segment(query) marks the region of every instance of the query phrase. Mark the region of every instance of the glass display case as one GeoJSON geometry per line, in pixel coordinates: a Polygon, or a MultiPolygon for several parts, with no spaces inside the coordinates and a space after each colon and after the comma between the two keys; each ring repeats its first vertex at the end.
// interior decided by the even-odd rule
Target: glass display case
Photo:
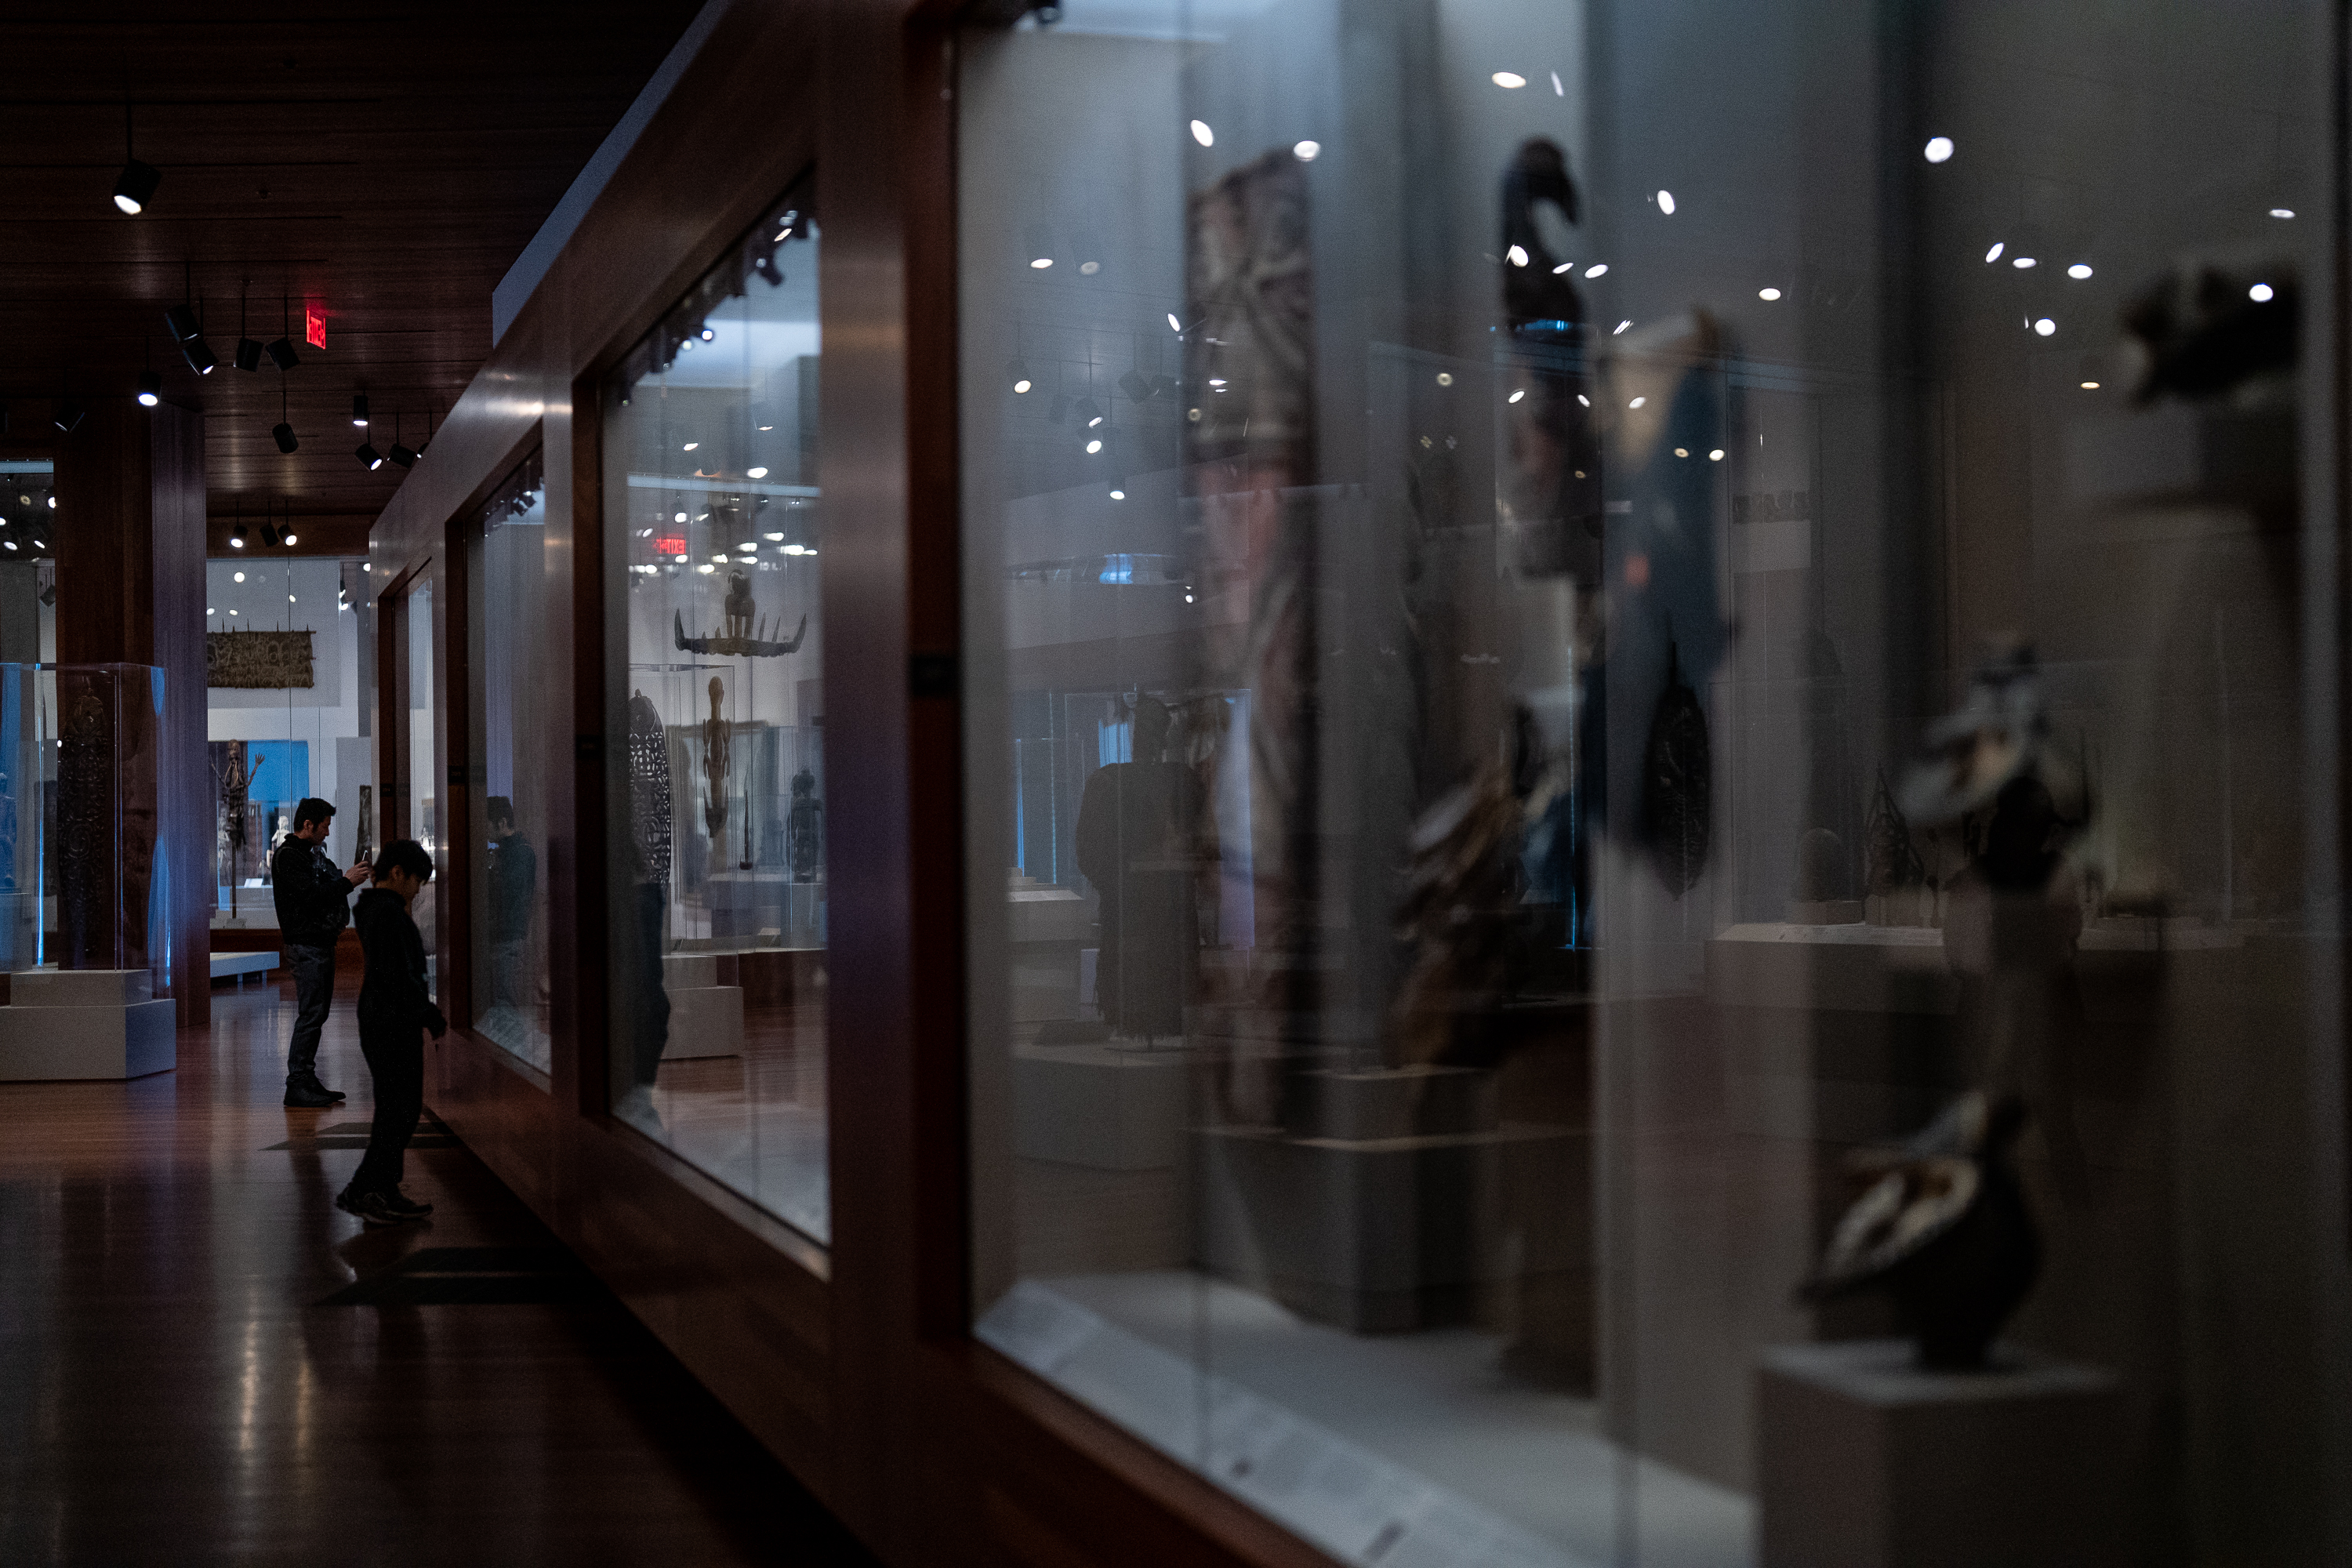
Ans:
{"type": "Polygon", "coordinates": [[[163,736],[164,671],[134,664],[0,664],[0,903],[6,910],[0,958],[10,973],[40,969],[148,971],[151,994],[165,994],[173,974],[167,858],[160,851],[156,770],[163,736]]]}
{"type": "Polygon", "coordinates": [[[611,788],[614,1112],[816,1240],[829,1238],[824,1099],[826,891],[821,597],[822,489],[815,466],[819,412],[818,225],[806,183],[779,203],[627,357],[604,395],[609,671],[611,788]]]}
{"type": "Polygon", "coordinates": [[[548,689],[555,653],[546,635],[546,606],[551,586],[542,458],[535,451],[496,488],[473,521],[466,541],[471,752],[481,775],[467,802],[472,855],[468,857],[473,1026],[479,1034],[544,1075],[551,1066],[546,883],[541,863],[548,840],[548,783],[543,760],[559,710],[548,689]]]}
{"type": "Polygon", "coordinates": [[[1917,1478],[1868,1483],[1848,1460],[1889,1439],[1870,1391],[1901,1385],[1918,1421],[1986,1421],[1948,1439],[1976,1513],[2020,1533],[1951,1560],[2033,1562],[2313,1560],[2330,1420],[2289,1390],[2330,1364],[2308,1279],[2341,1126],[2334,783],[2312,715],[2333,724],[2331,580],[2305,553],[2327,499],[2315,289],[2328,129],[2324,9],[1911,8],[1896,18],[1811,6],[1072,0],[960,45],[964,689],[971,884],[1004,899],[969,931],[978,1337],[1344,1562],[1736,1563],[1837,1561],[1804,1531],[1826,1518],[1938,1519],[1917,1478]],[[2252,1352],[2243,1323],[2304,1323],[2252,1352]]]}

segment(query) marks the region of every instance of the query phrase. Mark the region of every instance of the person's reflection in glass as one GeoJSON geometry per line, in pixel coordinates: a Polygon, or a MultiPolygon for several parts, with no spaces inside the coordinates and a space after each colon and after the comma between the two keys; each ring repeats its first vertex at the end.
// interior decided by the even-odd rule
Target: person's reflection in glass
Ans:
{"type": "Polygon", "coordinates": [[[650,699],[640,690],[633,693],[628,709],[629,834],[625,848],[625,872],[630,890],[618,944],[632,1049],[632,1080],[615,1100],[614,1111],[650,1130],[662,1128],[650,1095],[667,1041],[671,1008],[666,989],[662,950],[673,847],[673,802],[667,738],[661,716],[650,699]]]}
{"type": "Polygon", "coordinates": [[[493,1008],[523,1012],[529,1000],[527,952],[536,882],[536,853],[517,829],[510,798],[492,795],[486,807],[490,836],[488,869],[493,1008]]]}
{"type": "Polygon", "coordinates": [[[2046,784],[2028,773],[2006,782],[1997,795],[1981,852],[1952,883],[1943,930],[1948,963],[1961,982],[1964,1036],[1977,1082],[1993,1095],[2020,1094],[2038,1114],[2054,1174],[2070,1199],[2081,1197],[2088,1173],[2073,1120],[2069,1053],[2081,1034],[2082,1012],[2076,983],[2076,952],[2083,925],[2081,884],[2059,847],[2069,827],[2046,784]]]}
{"type": "Polygon", "coordinates": [[[1163,758],[1172,722],[1169,708],[1149,695],[1135,703],[1132,761],[1106,765],[1087,781],[1075,829],[1077,866],[1098,890],[1101,941],[1096,989],[1102,1012],[1115,1035],[1147,1041],[1181,1035],[1198,938],[1192,851],[1201,805],[1199,782],[1184,764],[1163,758]]]}

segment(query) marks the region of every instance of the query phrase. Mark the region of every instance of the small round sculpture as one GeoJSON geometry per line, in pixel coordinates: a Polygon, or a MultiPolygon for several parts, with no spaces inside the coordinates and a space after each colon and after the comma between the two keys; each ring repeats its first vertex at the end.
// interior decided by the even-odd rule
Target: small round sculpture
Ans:
{"type": "Polygon", "coordinates": [[[1952,1103],[1933,1123],[1901,1146],[1860,1152],[1851,1162],[1856,1173],[1874,1179],[1839,1223],[1819,1269],[1800,1292],[1807,1301],[1822,1302],[1877,1289],[1892,1296],[1923,1367],[1940,1370],[1981,1370],[2000,1329],[2031,1289],[2040,1268],[2040,1242],[2008,1153],[2025,1120],[2021,1100],[1971,1091],[1952,1103]]]}

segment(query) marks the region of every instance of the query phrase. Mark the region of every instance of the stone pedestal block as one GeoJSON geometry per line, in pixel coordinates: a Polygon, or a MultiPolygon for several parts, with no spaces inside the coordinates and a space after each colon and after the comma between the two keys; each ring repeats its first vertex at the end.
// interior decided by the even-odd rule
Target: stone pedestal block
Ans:
{"type": "Polygon", "coordinates": [[[146,969],[65,971],[45,968],[17,972],[11,978],[9,1005],[0,1008],[0,1081],[134,1078],[172,1069],[176,1064],[176,1009],[173,1001],[152,999],[151,973],[146,969]]]}
{"type": "Polygon", "coordinates": [[[1177,1163],[1185,1113],[1189,1051],[1171,1047],[1149,1051],[1114,1049],[1105,1045],[1041,1046],[1016,1046],[1013,1056],[1015,1151],[1022,1157],[1108,1170],[1165,1169],[1177,1163]]]}

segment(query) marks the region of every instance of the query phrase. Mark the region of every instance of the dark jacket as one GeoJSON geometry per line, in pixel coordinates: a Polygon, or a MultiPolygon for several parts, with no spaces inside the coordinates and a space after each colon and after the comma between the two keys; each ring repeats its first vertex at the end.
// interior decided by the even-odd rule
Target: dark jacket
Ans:
{"type": "Polygon", "coordinates": [[[517,832],[490,841],[488,875],[493,942],[503,943],[522,941],[529,935],[536,879],[536,856],[532,847],[517,832]]]}
{"type": "Polygon", "coordinates": [[[331,947],[352,918],[348,901],[352,884],[328,856],[324,846],[287,836],[270,863],[274,900],[283,942],[299,946],[331,947]]]}
{"type": "Polygon", "coordinates": [[[364,974],[355,1013],[362,1030],[425,1028],[437,1037],[446,1031],[446,1021],[431,998],[426,977],[425,954],[418,930],[400,897],[387,889],[372,888],[360,895],[354,910],[364,961],[364,974]]]}

